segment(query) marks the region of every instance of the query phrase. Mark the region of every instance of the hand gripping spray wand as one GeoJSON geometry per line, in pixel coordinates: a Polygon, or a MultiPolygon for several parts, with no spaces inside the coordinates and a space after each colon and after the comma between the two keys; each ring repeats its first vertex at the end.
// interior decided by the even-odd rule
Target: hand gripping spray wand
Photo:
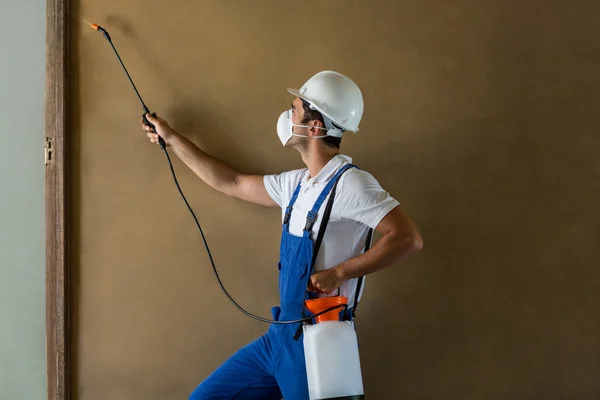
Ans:
{"type": "MultiPolygon", "coordinates": [[[[311,316],[296,320],[278,321],[268,319],[257,316],[247,311],[236,302],[227,291],[221,281],[215,266],[214,261],[202,229],[195,214],[184,195],[180,187],[174,171],[173,166],[164,141],[162,137],[158,136],[159,144],[161,148],[164,152],[167,158],[175,184],[181,196],[193,217],[202,238],[216,278],[223,292],[236,308],[249,317],[262,322],[273,324],[293,324],[306,322],[338,308],[347,308],[347,304],[342,304],[330,307],[311,316]]],[[[142,106],[144,113],[142,117],[145,124],[151,127],[153,132],[157,133],[154,125],[147,120],[146,113],[151,113],[144,102],[127,70],[113,43],[109,34],[104,28],[96,24],[91,24],[92,28],[102,33],[104,37],[110,44],[123,69],[127,76],[142,106]]],[[[150,114],[155,117],[158,116],[154,112],[150,114]]]]}

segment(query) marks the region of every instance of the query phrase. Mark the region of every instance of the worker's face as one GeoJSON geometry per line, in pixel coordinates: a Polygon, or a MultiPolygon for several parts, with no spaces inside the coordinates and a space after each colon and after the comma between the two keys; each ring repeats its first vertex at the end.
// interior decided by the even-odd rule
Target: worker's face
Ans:
{"type": "MultiPolygon", "coordinates": [[[[292,126],[292,131],[294,134],[303,135],[302,137],[298,136],[292,136],[286,146],[300,150],[307,150],[310,140],[313,140],[307,136],[322,135],[322,131],[315,128],[292,126]]],[[[312,127],[323,125],[318,121],[309,121],[303,122],[305,117],[305,113],[302,101],[299,97],[296,97],[291,104],[292,110],[292,124],[305,125],[312,127]]]]}
{"type": "MultiPolygon", "coordinates": [[[[292,124],[301,124],[304,117],[304,111],[302,102],[300,98],[296,97],[293,101],[291,105],[292,111],[292,124]]],[[[308,138],[304,137],[292,136],[286,145],[286,147],[296,148],[300,147],[305,148],[306,144],[308,138]]],[[[306,135],[305,130],[307,129],[302,127],[292,126],[292,133],[306,135]]]]}

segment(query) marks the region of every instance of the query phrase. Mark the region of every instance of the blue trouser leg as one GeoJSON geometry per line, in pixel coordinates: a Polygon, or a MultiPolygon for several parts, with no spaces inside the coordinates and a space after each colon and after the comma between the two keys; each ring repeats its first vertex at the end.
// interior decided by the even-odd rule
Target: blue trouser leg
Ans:
{"type": "Polygon", "coordinates": [[[280,354],[280,348],[274,346],[268,335],[265,335],[242,348],[216,370],[193,391],[189,398],[191,400],[229,400],[233,399],[240,400],[252,400],[256,399],[273,400],[280,400],[282,395],[276,380],[273,376],[273,362],[280,354]]]}
{"type": "Polygon", "coordinates": [[[278,336],[279,344],[283,350],[282,356],[275,369],[275,378],[279,386],[285,400],[309,400],[306,368],[305,361],[303,343],[303,337],[300,337],[296,342],[293,338],[295,332],[298,327],[297,324],[283,326],[278,336]]]}

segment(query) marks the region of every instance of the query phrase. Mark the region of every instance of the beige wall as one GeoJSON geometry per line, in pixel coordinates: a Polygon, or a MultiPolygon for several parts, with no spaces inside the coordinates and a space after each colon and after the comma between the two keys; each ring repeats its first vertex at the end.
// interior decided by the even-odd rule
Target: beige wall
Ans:
{"type": "MultiPolygon", "coordinates": [[[[362,88],[366,105],[360,133],[345,136],[342,149],[398,199],[422,232],[426,245],[420,254],[368,279],[358,322],[366,392],[369,399],[593,399],[600,395],[600,249],[600,213],[596,204],[600,189],[598,74],[600,47],[597,2],[487,1],[309,1],[305,2],[247,1],[80,1],[73,9],[72,107],[72,255],[75,308],[75,386],[78,399],[181,399],[235,350],[264,332],[267,327],[242,316],[227,300],[216,283],[196,228],[173,184],[164,155],[147,141],[138,124],[141,109],[103,36],[79,23],[78,17],[106,26],[149,106],[204,149],[244,172],[273,173],[303,165],[293,150],[282,149],[275,132],[276,119],[292,99],[284,89],[298,86],[318,70],[333,69],[351,76],[362,88]]],[[[281,212],[243,203],[210,190],[177,160],[175,164],[181,184],[202,224],[226,286],[241,304],[265,317],[277,299],[277,257],[281,212]]]]}

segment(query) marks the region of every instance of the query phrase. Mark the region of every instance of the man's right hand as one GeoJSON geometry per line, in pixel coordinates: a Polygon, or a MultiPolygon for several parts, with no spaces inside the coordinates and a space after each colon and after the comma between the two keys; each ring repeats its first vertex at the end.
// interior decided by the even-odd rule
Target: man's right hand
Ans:
{"type": "Polygon", "coordinates": [[[156,129],[156,134],[152,129],[152,128],[144,123],[144,119],[142,117],[141,120],[142,126],[148,137],[152,143],[158,144],[158,136],[162,137],[168,147],[172,140],[177,134],[168,124],[164,119],[158,117],[154,117],[148,113],[144,116],[146,116],[147,120],[153,124],[156,129]]]}

